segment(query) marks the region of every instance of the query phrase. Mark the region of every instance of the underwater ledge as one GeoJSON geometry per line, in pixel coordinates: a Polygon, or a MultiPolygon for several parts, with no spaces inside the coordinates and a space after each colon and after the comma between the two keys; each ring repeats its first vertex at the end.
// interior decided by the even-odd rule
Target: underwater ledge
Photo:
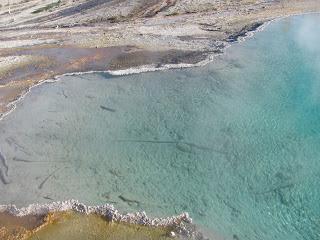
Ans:
{"type": "Polygon", "coordinates": [[[59,239],[59,237],[68,237],[68,239],[103,239],[170,239],[174,238],[183,239],[204,239],[204,236],[197,230],[188,213],[183,213],[179,215],[165,218],[151,218],[147,216],[145,212],[140,212],[123,214],[118,211],[113,205],[107,204],[99,206],[88,206],[76,200],[54,202],[47,204],[32,204],[27,207],[18,208],[14,205],[0,205],[0,238],[4,240],[59,239]]]}

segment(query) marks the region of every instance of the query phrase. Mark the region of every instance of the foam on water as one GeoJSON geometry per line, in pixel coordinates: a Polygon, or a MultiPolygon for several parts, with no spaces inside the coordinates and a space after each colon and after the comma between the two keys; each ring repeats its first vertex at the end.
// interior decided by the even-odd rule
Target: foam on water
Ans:
{"type": "Polygon", "coordinates": [[[0,143],[2,156],[0,160],[1,185],[1,204],[15,204],[20,207],[36,202],[43,204],[59,200],[76,198],[86,204],[95,205],[111,203],[123,211],[145,211],[150,215],[159,217],[189,212],[195,223],[229,239],[280,239],[319,239],[320,191],[317,185],[320,174],[320,118],[319,77],[320,47],[317,43],[320,37],[319,15],[305,15],[272,23],[264,32],[260,32],[251,40],[240,44],[208,66],[195,69],[174,70],[115,77],[109,74],[101,73],[62,77],[61,81],[36,87],[17,105],[17,109],[0,122],[0,143]]]}

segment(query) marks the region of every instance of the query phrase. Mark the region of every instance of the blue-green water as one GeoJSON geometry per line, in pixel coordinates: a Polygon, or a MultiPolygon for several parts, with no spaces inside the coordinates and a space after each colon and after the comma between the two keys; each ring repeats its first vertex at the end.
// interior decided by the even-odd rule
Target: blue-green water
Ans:
{"type": "Polygon", "coordinates": [[[116,207],[124,211],[143,210],[154,216],[172,215],[184,211],[190,212],[196,224],[226,239],[261,240],[315,240],[320,239],[320,46],[320,15],[306,15],[282,20],[271,24],[262,32],[257,33],[254,38],[230,48],[226,54],[207,66],[200,68],[149,73],[120,77],[112,77],[106,74],[90,74],[79,76],[69,76],[58,82],[37,87],[18,105],[17,109],[0,123],[0,150],[7,163],[0,163],[3,185],[0,181],[1,204],[13,203],[21,206],[36,202],[47,202],[74,198],[90,204],[114,203],[116,207]]]}

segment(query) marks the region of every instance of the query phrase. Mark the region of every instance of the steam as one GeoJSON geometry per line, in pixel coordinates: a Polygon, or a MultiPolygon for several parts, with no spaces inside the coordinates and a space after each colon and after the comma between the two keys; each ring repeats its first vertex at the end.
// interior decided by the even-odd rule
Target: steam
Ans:
{"type": "Polygon", "coordinates": [[[308,65],[313,69],[312,72],[317,73],[312,76],[314,78],[311,82],[309,99],[313,105],[319,107],[320,103],[320,23],[320,14],[314,14],[312,15],[308,15],[307,17],[299,18],[299,23],[294,25],[296,34],[295,35],[295,40],[303,50],[303,51],[308,53],[311,57],[312,61],[308,65]]]}
{"type": "Polygon", "coordinates": [[[297,24],[296,29],[297,34],[296,35],[295,34],[297,43],[306,50],[320,57],[320,14],[314,14],[314,15],[306,17],[301,20],[299,24],[297,24]]]}

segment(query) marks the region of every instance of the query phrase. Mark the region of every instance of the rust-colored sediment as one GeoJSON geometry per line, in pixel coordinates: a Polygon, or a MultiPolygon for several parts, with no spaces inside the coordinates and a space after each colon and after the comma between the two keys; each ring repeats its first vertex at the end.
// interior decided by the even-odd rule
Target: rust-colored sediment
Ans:
{"type": "Polygon", "coordinates": [[[159,239],[163,240],[170,239],[169,234],[172,229],[168,228],[153,227],[149,227],[138,225],[133,225],[108,221],[102,217],[94,214],[86,215],[69,211],[67,212],[61,212],[51,213],[47,215],[39,216],[30,215],[32,216],[19,217],[13,216],[6,213],[0,213],[0,239],[3,240],[58,240],[62,239],[75,240],[88,240],[86,239],[104,240],[115,239],[120,240],[124,239],[139,240],[147,239],[154,240],[159,239]]]}
{"type": "Polygon", "coordinates": [[[31,236],[33,232],[39,229],[47,223],[47,216],[41,215],[43,216],[37,216],[33,215],[21,217],[14,216],[7,213],[0,213],[0,239],[3,240],[22,240],[26,239],[31,236]]]}

